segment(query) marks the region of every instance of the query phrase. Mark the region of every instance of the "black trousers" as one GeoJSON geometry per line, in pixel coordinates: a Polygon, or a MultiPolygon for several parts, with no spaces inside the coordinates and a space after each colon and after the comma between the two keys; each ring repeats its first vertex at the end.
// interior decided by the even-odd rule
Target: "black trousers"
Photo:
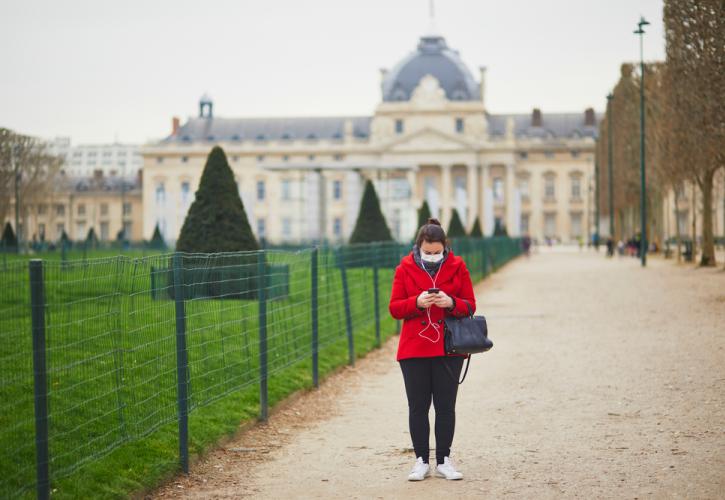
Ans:
{"type": "Polygon", "coordinates": [[[449,456],[455,428],[455,406],[459,379],[465,357],[459,356],[440,356],[424,358],[407,358],[399,361],[403,375],[409,410],[409,428],[416,457],[422,457],[427,464],[429,457],[429,436],[430,432],[429,411],[432,398],[435,412],[436,463],[443,463],[444,456],[449,456]],[[444,364],[448,365],[455,378],[449,372],[444,364]]]}

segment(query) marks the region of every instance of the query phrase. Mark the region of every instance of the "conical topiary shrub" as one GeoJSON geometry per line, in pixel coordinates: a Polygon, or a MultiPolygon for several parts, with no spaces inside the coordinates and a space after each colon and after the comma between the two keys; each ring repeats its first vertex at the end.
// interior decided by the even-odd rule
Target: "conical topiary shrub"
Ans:
{"type": "Polygon", "coordinates": [[[98,245],[98,239],[95,233],[94,227],[90,227],[86,237],[85,242],[87,248],[96,248],[98,245]]]}
{"type": "Polygon", "coordinates": [[[474,221],[474,223],[470,233],[470,237],[475,238],[481,238],[484,236],[483,235],[480,223],[479,217],[477,216],[474,221]]]}
{"type": "Polygon", "coordinates": [[[165,250],[167,247],[164,239],[160,231],[159,226],[157,222],[154,229],[151,240],[149,240],[148,247],[154,249],[161,250],[165,250]]]}
{"type": "Polygon", "coordinates": [[[361,246],[347,246],[341,250],[341,256],[344,256],[344,262],[347,267],[369,267],[375,263],[380,267],[390,267],[393,263],[391,256],[397,256],[389,250],[389,246],[394,241],[380,206],[373,182],[367,179],[355,227],[349,240],[349,244],[363,244],[377,242],[391,242],[378,246],[367,245],[361,246]]]}
{"type": "Polygon", "coordinates": [[[507,230],[505,226],[501,221],[497,219],[495,223],[494,232],[493,231],[493,236],[507,236],[507,230]]]}
{"type": "Polygon", "coordinates": [[[372,181],[367,180],[365,186],[364,193],[362,198],[359,212],[355,227],[350,238],[350,243],[365,243],[381,241],[389,241],[393,240],[392,236],[380,207],[380,204],[372,181]]]}
{"type": "Polygon", "coordinates": [[[456,209],[453,209],[448,231],[446,235],[450,238],[457,238],[466,236],[466,232],[456,209]]]}
{"type": "Polygon", "coordinates": [[[427,200],[424,200],[422,206],[417,210],[418,219],[417,230],[427,223],[428,219],[432,217],[432,216],[427,200]]]}
{"type": "Polygon", "coordinates": [[[3,230],[2,237],[0,240],[0,245],[4,248],[15,248],[17,245],[17,238],[10,223],[7,222],[3,230]]]}
{"type": "Polygon", "coordinates": [[[209,253],[259,250],[260,247],[252,231],[230,167],[223,149],[216,145],[209,154],[194,201],[189,209],[176,244],[177,251],[209,253]]]}
{"type": "MultiPolygon", "coordinates": [[[[232,171],[222,148],[215,146],[209,154],[194,201],[189,209],[176,244],[177,251],[198,254],[222,254],[218,255],[181,255],[185,298],[257,299],[262,281],[259,279],[258,254],[250,252],[261,249],[251,229],[232,171]]],[[[288,266],[265,264],[267,298],[282,297],[288,293],[288,266]]],[[[165,274],[167,283],[173,284],[173,273],[171,263],[165,274]]],[[[153,281],[163,284],[164,277],[160,276],[153,281]]],[[[173,296],[173,286],[167,288],[173,296]]]]}

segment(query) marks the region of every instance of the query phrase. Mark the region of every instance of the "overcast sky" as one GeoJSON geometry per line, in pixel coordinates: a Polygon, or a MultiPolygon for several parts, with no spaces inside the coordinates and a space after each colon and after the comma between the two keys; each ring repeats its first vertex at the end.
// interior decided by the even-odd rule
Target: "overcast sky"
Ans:
{"type": "MultiPolygon", "coordinates": [[[[0,0],[0,126],[41,137],[70,136],[74,144],[121,141],[141,143],[168,135],[172,116],[188,117],[197,113],[198,98],[207,91],[213,99],[215,116],[234,117],[330,115],[371,115],[380,99],[380,67],[389,68],[415,48],[418,38],[428,29],[428,0],[236,0],[225,1],[147,0],[100,1],[50,0],[0,0]]],[[[436,0],[435,9],[437,29],[460,54],[478,80],[478,66],[488,66],[486,101],[490,113],[529,112],[534,106],[546,111],[581,111],[590,106],[602,111],[606,95],[618,78],[620,63],[639,60],[639,40],[632,32],[641,14],[652,23],[645,38],[645,60],[664,59],[661,0],[436,0]]]]}

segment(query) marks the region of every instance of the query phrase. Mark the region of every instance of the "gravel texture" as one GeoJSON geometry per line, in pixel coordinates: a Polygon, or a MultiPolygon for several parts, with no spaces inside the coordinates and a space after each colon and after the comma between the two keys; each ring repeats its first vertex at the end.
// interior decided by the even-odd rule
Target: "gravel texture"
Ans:
{"type": "MultiPolygon", "coordinates": [[[[473,357],[469,374],[458,394],[456,432],[451,455],[465,479],[454,482],[432,476],[419,483],[405,480],[414,461],[408,429],[407,406],[401,372],[395,359],[398,338],[394,336],[383,348],[326,379],[319,390],[296,394],[272,413],[268,422],[247,429],[194,464],[188,477],[181,475],[149,494],[148,498],[421,498],[501,498],[725,498],[725,273],[721,269],[699,269],[651,257],[645,270],[632,258],[607,260],[601,252],[545,251],[516,260],[476,287],[478,311],[487,317],[494,350],[473,357]]],[[[431,429],[431,449],[436,445],[431,429]]]]}

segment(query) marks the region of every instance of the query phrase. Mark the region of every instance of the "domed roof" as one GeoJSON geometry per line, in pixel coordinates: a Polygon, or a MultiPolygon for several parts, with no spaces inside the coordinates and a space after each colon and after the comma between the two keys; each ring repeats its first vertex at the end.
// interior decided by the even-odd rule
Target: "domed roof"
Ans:
{"type": "Polygon", "coordinates": [[[410,100],[413,91],[424,76],[430,74],[436,78],[445,92],[446,98],[450,100],[463,101],[480,100],[480,92],[478,84],[456,51],[449,49],[443,37],[433,34],[421,37],[417,49],[397,64],[384,78],[382,85],[383,101],[405,101],[410,100]]]}

